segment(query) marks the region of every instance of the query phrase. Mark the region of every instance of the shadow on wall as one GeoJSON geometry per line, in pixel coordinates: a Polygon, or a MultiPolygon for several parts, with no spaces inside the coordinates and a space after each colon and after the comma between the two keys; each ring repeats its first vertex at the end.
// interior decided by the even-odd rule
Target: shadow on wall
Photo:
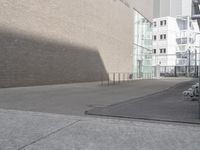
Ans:
{"type": "Polygon", "coordinates": [[[60,84],[78,82],[82,82],[97,81],[102,79],[102,77],[107,78],[106,70],[99,54],[98,50],[79,46],[68,43],[62,44],[58,42],[53,42],[47,39],[30,36],[25,35],[12,32],[5,32],[0,31],[0,87],[7,87],[28,86],[39,85],[56,84],[60,84]]]}

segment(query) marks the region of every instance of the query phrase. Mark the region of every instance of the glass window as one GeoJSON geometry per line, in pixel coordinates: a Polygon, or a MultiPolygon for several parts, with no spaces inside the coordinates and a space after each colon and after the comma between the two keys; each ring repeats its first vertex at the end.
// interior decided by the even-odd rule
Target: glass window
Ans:
{"type": "Polygon", "coordinates": [[[163,39],[166,39],[166,34],[164,34],[163,37],[163,39]]]}
{"type": "Polygon", "coordinates": [[[164,23],[165,26],[167,23],[167,21],[166,20],[163,21],[164,23]]]}
{"type": "Polygon", "coordinates": [[[154,25],[155,28],[157,25],[157,23],[156,22],[153,23],[154,25]]]}
{"type": "Polygon", "coordinates": [[[163,21],[160,21],[160,26],[163,26],[163,21]]]}
{"type": "Polygon", "coordinates": [[[179,19],[176,19],[178,27],[179,27],[179,30],[187,30],[187,19],[177,18],[179,19]]]}
{"type": "Polygon", "coordinates": [[[153,50],[154,54],[156,54],[156,49],[153,50]]]}
{"type": "Polygon", "coordinates": [[[134,32],[133,37],[134,35],[133,53],[133,72],[136,73],[137,73],[142,75],[142,73],[151,73],[152,71],[152,60],[153,48],[152,42],[155,38],[155,40],[157,39],[157,35],[153,35],[152,32],[152,27],[155,25],[152,26],[152,23],[150,22],[140,14],[136,11],[134,11],[134,32]],[[153,40],[152,39],[153,37],[153,40]]]}
{"type": "Polygon", "coordinates": [[[166,48],[162,48],[161,50],[160,48],[160,53],[166,53],[166,48]]]}
{"type": "Polygon", "coordinates": [[[162,20],[161,22],[160,20],[160,26],[164,26],[168,23],[167,22],[166,20],[162,20]]]}
{"type": "Polygon", "coordinates": [[[154,35],[153,38],[155,41],[157,39],[156,35],[154,35]]]}
{"type": "Polygon", "coordinates": [[[160,40],[166,39],[166,34],[161,34],[160,36],[160,40]]]}

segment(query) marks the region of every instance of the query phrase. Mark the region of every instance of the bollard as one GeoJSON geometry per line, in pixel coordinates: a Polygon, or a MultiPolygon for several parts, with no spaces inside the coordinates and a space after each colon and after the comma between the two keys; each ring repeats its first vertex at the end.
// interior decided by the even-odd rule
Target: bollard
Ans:
{"type": "Polygon", "coordinates": [[[120,85],[120,73],[118,73],[118,82],[120,85]]]}
{"type": "Polygon", "coordinates": [[[103,78],[101,74],[101,86],[103,86],[103,78]]]}
{"type": "Polygon", "coordinates": [[[101,84],[103,87],[104,83],[104,75],[102,73],[101,78],[101,84]]]}
{"type": "Polygon", "coordinates": [[[115,73],[113,73],[113,83],[115,86],[115,73]]]}
{"type": "Polygon", "coordinates": [[[107,84],[109,87],[110,83],[110,74],[108,72],[107,76],[108,76],[107,84]]]}
{"type": "Polygon", "coordinates": [[[174,76],[177,77],[177,69],[175,65],[174,70],[174,76]]]}

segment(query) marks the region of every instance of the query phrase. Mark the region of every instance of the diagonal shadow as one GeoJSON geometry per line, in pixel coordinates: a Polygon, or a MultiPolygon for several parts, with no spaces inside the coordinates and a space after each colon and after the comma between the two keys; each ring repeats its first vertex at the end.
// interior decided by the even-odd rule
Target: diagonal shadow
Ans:
{"type": "Polygon", "coordinates": [[[70,43],[65,43],[54,41],[40,37],[30,35],[22,34],[13,31],[5,30],[7,31],[0,30],[0,88],[8,87],[27,86],[39,85],[54,84],[60,84],[76,82],[81,82],[98,81],[102,79],[102,77],[107,78],[106,70],[100,55],[97,49],[70,43]]]}

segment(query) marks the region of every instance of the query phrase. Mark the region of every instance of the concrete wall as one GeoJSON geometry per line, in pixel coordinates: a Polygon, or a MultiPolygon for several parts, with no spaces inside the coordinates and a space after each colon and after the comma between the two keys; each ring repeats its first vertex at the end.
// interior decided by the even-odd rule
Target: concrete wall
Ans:
{"type": "Polygon", "coordinates": [[[106,79],[106,72],[130,72],[132,69],[132,62],[133,14],[132,6],[128,7],[118,0],[32,0],[1,0],[0,3],[0,87],[22,86],[65,83],[72,82],[80,82],[101,80],[102,76],[106,79]]]}
{"type": "Polygon", "coordinates": [[[106,77],[106,70],[98,51],[95,49],[88,47],[78,46],[77,44],[67,43],[60,43],[56,42],[20,34],[8,31],[4,31],[0,30],[0,43],[1,47],[0,54],[0,87],[7,87],[36,85],[64,83],[75,82],[92,81],[101,80],[102,76],[106,77]]]}
{"type": "Polygon", "coordinates": [[[153,19],[154,0],[131,0],[132,7],[135,9],[146,18],[150,21],[154,20],[153,19]]]}
{"type": "MultiPolygon", "coordinates": [[[[184,2],[183,0],[171,0],[170,5],[170,16],[173,17],[179,16],[183,15],[183,10],[182,9],[184,2]]],[[[186,0],[189,1],[191,0],[186,0]]],[[[186,7],[185,10],[187,9],[186,7]]],[[[188,5],[187,7],[189,7],[188,5]]]]}
{"type": "Polygon", "coordinates": [[[170,13],[170,8],[171,10],[170,6],[171,0],[160,0],[160,17],[164,17],[172,15],[170,13]]]}
{"type": "Polygon", "coordinates": [[[160,16],[160,0],[154,0],[154,5],[153,9],[154,7],[153,14],[154,19],[155,18],[159,18],[160,16]]]}
{"type": "Polygon", "coordinates": [[[182,15],[185,16],[191,16],[192,14],[192,0],[182,0],[182,15]]]}

